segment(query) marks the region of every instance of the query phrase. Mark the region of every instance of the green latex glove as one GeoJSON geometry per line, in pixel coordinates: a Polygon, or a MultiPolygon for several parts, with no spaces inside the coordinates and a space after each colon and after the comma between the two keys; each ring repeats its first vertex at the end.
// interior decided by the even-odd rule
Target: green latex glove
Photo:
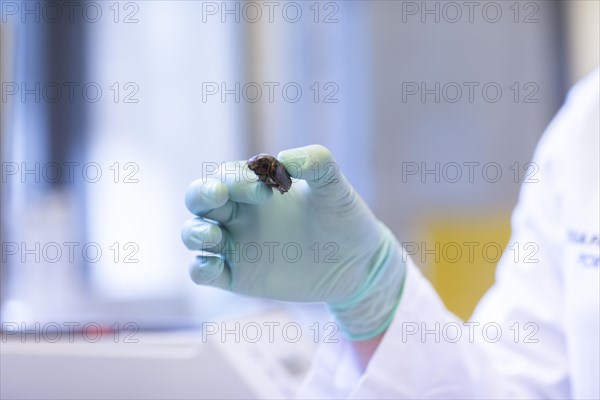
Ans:
{"type": "Polygon", "coordinates": [[[186,192],[186,207],[198,217],[185,222],[182,231],[182,240],[190,250],[203,250],[190,267],[191,278],[198,284],[209,285],[243,295],[295,302],[325,302],[334,314],[344,335],[354,340],[365,340],[376,336],[385,330],[390,323],[400,298],[406,270],[400,248],[391,232],[378,220],[340,172],[329,151],[319,144],[281,152],[277,157],[295,180],[289,192],[282,194],[260,183],[244,161],[224,163],[217,173],[191,183],[186,192]]]}

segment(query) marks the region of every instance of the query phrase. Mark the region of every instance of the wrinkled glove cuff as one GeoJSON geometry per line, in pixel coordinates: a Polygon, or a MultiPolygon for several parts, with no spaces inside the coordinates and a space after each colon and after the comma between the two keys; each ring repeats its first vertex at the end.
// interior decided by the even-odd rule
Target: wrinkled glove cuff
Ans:
{"type": "Polygon", "coordinates": [[[375,255],[369,275],[366,282],[356,295],[343,303],[335,304],[329,304],[329,308],[336,318],[344,335],[351,340],[367,340],[377,336],[386,330],[393,320],[395,312],[401,298],[406,275],[406,264],[402,255],[402,248],[398,245],[392,232],[381,223],[381,228],[385,230],[383,243],[375,255]]]}

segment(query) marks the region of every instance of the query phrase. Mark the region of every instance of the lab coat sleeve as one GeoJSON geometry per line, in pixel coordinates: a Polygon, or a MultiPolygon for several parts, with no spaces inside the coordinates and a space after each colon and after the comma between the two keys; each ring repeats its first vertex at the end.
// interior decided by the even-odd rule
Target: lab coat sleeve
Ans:
{"type": "Polygon", "coordinates": [[[563,244],[565,233],[563,220],[561,192],[566,188],[562,168],[567,160],[560,158],[569,144],[569,136],[577,118],[582,89],[580,84],[572,90],[565,105],[550,125],[540,141],[533,160],[533,168],[538,168],[534,180],[522,185],[519,201],[512,215],[512,235],[497,268],[495,284],[482,299],[469,322],[464,323],[446,309],[435,291],[411,261],[407,259],[407,274],[404,291],[394,319],[363,374],[357,368],[350,343],[343,340],[336,344],[322,344],[311,372],[300,394],[301,398],[570,398],[570,387],[563,326],[564,300],[562,277],[563,244]],[[455,339],[460,328],[460,340],[455,339]]]}

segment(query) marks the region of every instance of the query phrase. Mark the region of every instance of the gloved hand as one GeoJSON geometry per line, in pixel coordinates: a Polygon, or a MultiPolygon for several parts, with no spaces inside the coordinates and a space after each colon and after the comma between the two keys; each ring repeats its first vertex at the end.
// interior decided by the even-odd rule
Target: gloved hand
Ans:
{"type": "Polygon", "coordinates": [[[215,176],[195,181],[188,187],[185,200],[187,208],[198,217],[185,222],[182,231],[182,240],[190,250],[203,250],[190,267],[191,278],[198,284],[210,285],[244,295],[294,302],[325,302],[334,314],[344,335],[354,340],[365,340],[376,336],[385,330],[390,323],[401,295],[406,270],[400,248],[391,232],[377,219],[339,171],[329,151],[319,144],[280,152],[278,158],[295,180],[289,192],[281,194],[259,182],[244,161],[223,164],[215,176]]]}

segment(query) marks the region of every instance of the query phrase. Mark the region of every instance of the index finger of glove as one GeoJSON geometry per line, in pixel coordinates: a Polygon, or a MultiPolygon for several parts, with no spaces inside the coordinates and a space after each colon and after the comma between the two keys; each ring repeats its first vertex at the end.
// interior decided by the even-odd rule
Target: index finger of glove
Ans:
{"type": "Polygon", "coordinates": [[[236,202],[252,204],[261,204],[268,200],[272,195],[272,189],[257,180],[255,175],[248,167],[244,161],[222,163],[220,167],[210,178],[204,178],[193,181],[188,187],[186,191],[185,200],[186,206],[190,212],[198,216],[205,216],[210,213],[213,214],[219,209],[223,207],[231,207],[232,202],[236,202]]]}
{"type": "Polygon", "coordinates": [[[218,171],[218,177],[227,187],[229,195],[229,199],[235,202],[251,204],[261,204],[270,199],[273,193],[271,188],[267,187],[264,183],[258,181],[256,174],[249,168],[246,161],[235,161],[221,164],[218,171]]]}
{"type": "Polygon", "coordinates": [[[203,216],[212,210],[222,207],[226,203],[229,198],[229,195],[227,185],[215,179],[197,179],[190,184],[186,190],[185,197],[185,202],[186,206],[190,212],[198,216],[203,216]]]}

